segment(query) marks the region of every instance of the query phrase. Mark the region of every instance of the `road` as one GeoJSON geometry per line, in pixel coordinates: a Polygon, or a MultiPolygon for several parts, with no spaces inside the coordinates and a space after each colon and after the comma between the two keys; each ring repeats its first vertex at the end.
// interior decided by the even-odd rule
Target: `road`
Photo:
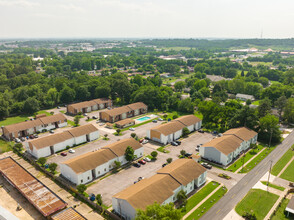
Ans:
{"type": "Polygon", "coordinates": [[[231,190],[212,207],[201,219],[204,220],[221,220],[235,207],[237,203],[243,199],[243,198],[248,192],[260,179],[269,169],[272,161],[273,166],[284,154],[291,147],[294,142],[294,132],[291,132],[280,145],[277,146],[275,150],[274,150],[263,160],[253,169],[238,182],[231,190]]]}

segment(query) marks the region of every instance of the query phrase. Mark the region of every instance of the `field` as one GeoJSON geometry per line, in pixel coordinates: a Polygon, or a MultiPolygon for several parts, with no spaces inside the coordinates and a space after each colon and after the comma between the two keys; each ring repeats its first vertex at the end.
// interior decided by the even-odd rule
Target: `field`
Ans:
{"type": "Polygon", "coordinates": [[[294,219],[294,215],[292,214],[290,214],[287,218],[288,213],[286,212],[285,211],[286,208],[290,200],[288,199],[283,199],[281,204],[278,208],[274,215],[272,216],[271,220],[281,220],[294,219]]]}
{"type": "Polygon", "coordinates": [[[291,159],[294,155],[294,151],[291,149],[290,148],[274,166],[273,165],[272,171],[271,173],[276,176],[280,173],[280,172],[291,159]]]}
{"type": "Polygon", "coordinates": [[[262,220],[268,213],[276,201],[279,197],[280,196],[270,193],[269,193],[260,189],[251,189],[249,192],[240,203],[238,203],[235,209],[238,214],[242,216],[243,214],[247,213],[251,213],[256,215],[257,220],[262,220]]]}
{"type": "Polygon", "coordinates": [[[198,204],[214,190],[219,186],[219,183],[214,182],[210,182],[199,191],[189,198],[187,201],[186,207],[182,208],[181,211],[182,216],[183,216],[191,210],[198,204]]]}
{"type": "Polygon", "coordinates": [[[10,151],[12,148],[11,149],[12,145],[11,147],[11,142],[7,142],[1,139],[0,140],[0,153],[2,153],[10,151]]]}
{"type": "Polygon", "coordinates": [[[251,103],[254,105],[258,105],[257,106],[261,103],[259,102],[261,101],[257,100],[251,103]]]}
{"type": "Polygon", "coordinates": [[[216,202],[224,196],[227,191],[228,190],[224,187],[222,187],[219,189],[210,197],[197,209],[189,216],[185,219],[189,220],[193,220],[200,219],[202,215],[204,215],[216,202]]]}
{"type": "Polygon", "coordinates": [[[281,174],[280,178],[281,178],[294,182],[294,159],[282,174],[281,174]]]}

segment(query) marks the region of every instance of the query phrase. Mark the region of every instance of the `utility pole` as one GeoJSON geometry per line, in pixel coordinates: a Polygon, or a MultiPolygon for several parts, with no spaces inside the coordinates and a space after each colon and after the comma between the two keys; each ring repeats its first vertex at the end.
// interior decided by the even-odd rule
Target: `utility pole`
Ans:
{"type": "Polygon", "coordinates": [[[271,170],[272,164],[272,162],[274,161],[270,160],[271,164],[270,165],[269,173],[267,185],[267,191],[268,193],[268,188],[270,177],[271,170]]]}
{"type": "Polygon", "coordinates": [[[272,137],[273,129],[271,129],[270,137],[269,144],[269,148],[270,148],[272,137]]]}

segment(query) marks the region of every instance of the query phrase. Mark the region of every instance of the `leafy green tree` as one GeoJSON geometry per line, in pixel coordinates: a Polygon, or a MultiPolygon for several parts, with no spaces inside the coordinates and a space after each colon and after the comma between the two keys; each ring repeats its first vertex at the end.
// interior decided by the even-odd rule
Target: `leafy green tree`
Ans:
{"type": "Polygon", "coordinates": [[[150,155],[152,156],[152,158],[156,159],[158,155],[158,152],[156,151],[152,151],[150,155]]]}
{"type": "Polygon", "coordinates": [[[177,200],[180,206],[185,206],[187,202],[187,197],[186,193],[182,190],[180,190],[177,195],[177,200]]]}
{"type": "Polygon", "coordinates": [[[154,203],[154,204],[147,206],[145,210],[144,211],[139,209],[135,218],[135,220],[168,220],[170,219],[175,220],[179,220],[182,218],[180,210],[174,208],[174,204],[172,203],[164,205],[161,205],[157,203],[154,203]]]}
{"type": "Polygon", "coordinates": [[[274,143],[279,143],[280,141],[281,132],[279,129],[279,120],[276,116],[268,114],[264,117],[260,118],[259,123],[259,127],[258,138],[263,141],[265,142],[274,143]]]}
{"type": "Polygon", "coordinates": [[[194,111],[194,105],[191,99],[192,98],[187,98],[179,102],[178,107],[178,111],[186,113],[193,113],[194,111]]]}
{"type": "Polygon", "coordinates": [[[24,103],[23,110],[25,113],[29,113],[31,114],[35,112],[39,111],[40,107],[39,108],[39,103],[37,99],[33,97],[29,97],[24,103]]]}
{"type": "Polygon", "coordinates": [[[80,194],[82,194],[87,190],[87,186],[83,184],[81,184],[77,186],[77,189],[80,194]]]}
{"type": "Polygon", "coordinates": [[[135,157],[134,153],[134,149],[130,146],[128,146],[125,151],[125,158],[128,162],[133,161],[135,157]]]}
{"type": "Polygon", "coordinates": [[[102,199],[102,195],[101,194],[97,194],[96,197],[97,204],[101,206],[103,203],[102,199]]]}
{"type": "Polygon", "coordinates": [[[278,111],[279,117],[280,119],[282,116],[282,114],[284,110],[287,103],[287,99],[286,96],[282,95],[284,96],[279,97],[275,103],[275,107],[276,106],[278,111]]]}
{"type": "Polygon", "coordinates": [[[182,129],[183,137],[187,137],[190,132],[188,128],[186,127],[185,127],[182,129]]]}
{"type": "Polygon", "coordinates": [[[3,96],[0,96],[0,120],[2,120],[9,115],[9,102],[5,100],[3,96]]]}
{"type": "Polygon", "coordinates": [[[54,173],[58,165],[55,163],[50,163],[49,166],[50,171],[53,173],[54,173]]]}
{"type": "Polygon", "coordinates": [[[163,116],[164,120],[166,120],[168,116],[169,115],[165,114],[163,116]]]}
{"type": "Polygon", "coordinates": [[[137,136],[136,133],[131,133],[131,137],[134,138],[137,136]]]}
{"type": "Polygon", "coordinates": [[[251,129],[255,129],[258,124],[258,118],[256,114],[255,115],[255,110],[250,108],[249,106],[245,106],[238,110],[237,110],[233,117],[230,119],[229,124],[228,124],[230,128],[242,127],[243,126],[247,127],[251,129]]]}
{"type": "Polygon", "coordinates": [[[95,97],[98,98],[102,98],[109,97],[111,93],[111,87],[108,85],[100,85],[102,86],[97,86],[95,90],[95,97]]]}
{"type": "Polygon", "coordinates": [[[117,130],[116,128],[117,135],[120,135],[121,131],[121,129],[119,127],[117,130]]]}
{"type": "Polygon", "coordinates": [[[182,156],[185,156],[186,152],[185,150],[181,150],[180,153],[182,156]]]}
{"type": "Polygon", "coordinates": [[[174,84],[175,89],[177,92],[181,92],[185,87],[185,82],[183,81],[179,81],[174,84]]]}
{"type": "Polygon", "coordinates": [[[42,165],[40,166],[44,166],[46,164],[47,160],[47,158],[43,157],[41,157],[36,161],[42,165]]]}
{"type": "Polygon", "coordinates": [[[81,116],[80,115],[76,115],[74,118],[74,123],[76,127],[77,125],[78,127],[79,123],[81,116]]]}
{"type": "Polygon", "coordinates": [[[266,99],[261,100],[259,106],[257,108],[258,112],[258,116],[260,117],[264,117],[266,115],[271,112],[271,102],[268,98],[264,98],[266,99]]]}
{"type": "Polygon", "coordinates": [[[286,122],[290,123],[294,123],[294,98],[289,98],[291,99],[288,99],[284,109],[284,113],[283,117],[286,121],[286,122]]]}
{"type": "Polygon", "coordinates": [[[67,86],[65,87],[61,90],[60,99],[60,101],[64,103],[70,103],[74,101],[76,95],[75,91],[71,88],[67,86]]]}
{"type": "Polygon", "coordinates": [[[174,160],[172,158],[168,158],[166,159],[167,163],[171,164],[170,163],[174,160]]]}

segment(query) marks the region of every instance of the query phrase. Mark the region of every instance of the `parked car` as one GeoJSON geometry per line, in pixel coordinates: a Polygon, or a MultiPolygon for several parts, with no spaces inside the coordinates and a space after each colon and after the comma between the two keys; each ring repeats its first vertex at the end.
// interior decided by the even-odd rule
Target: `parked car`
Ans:
{"type": "Polygon", "coordinates": [[[165,167],[167,164],[167,163],[165,163],[161,165],[163,166],[161,167],[165,167]]]}
{"type": "Polygon", "coordinates": [[[141,167],[140,163],[135,163],[137,162],[133,163],[133,166],[139,168],[141,167]]]}
{"type": "Polygon", "coordinates": [[[217,133],[219,134],[216,136],[220,137],[224,135],[222,133],[217,133]]]}
{"type": "Polygon", "coordinates": [[[179,145],[175,142],[171,142],[171,145],[176,146],[177,146],[179,145]]]}
{"type": "Polygon", "coordinates": [[[151,159],[147,157],[146,156],[143,160],[147,162],[151,162],[151,159]]]}
{"type": "Polygon", "coordinates": [[[73,149],[71,149],[67,152],[71,153],[75,153],[75,150],[73,149]]]}
{"type": "Polygon", "coordinates": [[[105,123],[100,123],[99,126],[101,126],[105,125],[105,123]]]}
{"type": "Polygon", "coordinates": [[[38,134],[34,134],[34,138],[38,138],[38,134]]]}
{"type": "Polygon", "coordinates": [[[26,140],[25,137],[21,137],[20,140],[23,142],[26,140]]]}
{"type": "Polygon", "coordinates": [[[201,129],[199,129],[198,131],[199,133],[203,133],[205,132],[201,129]]]}
{"type": "Polygon", "coordinates": [[[186,152],[185,157],[189,157],[193,155],[191,153],[187,153],[186,152]]]}
{"type": "Polygon", "coordinates": [[[111,107],[107,107],[108,110],[111,110],[111,107]]]}
{"type": "Polygon", "coordinates": [[[163,119],[162,118],[158,118],[158,121],[163,121],[163,119]]]}
{"type": "Polygon", "coordinates": [[[138,180],[138,182],[144,179],[144,177],[139,177],[138,180]]]}
{"type": "Polygon", "coordinates": [[[181,141],[177,140],[174,141],[179,145],[181,145],[181,141]]]}
{"type": "Polygon", "coordinates": [[[148,140],[144,139],[142,142],[142,144],[144,144],[148,143],[148,140]]]}
{"type": "Polygon", "coordinates": [[[22,142],[21,141],[19,138],[15,138],[15,142],[18,143],[22,142]]]}
{"type": "Polygon", "coordinates": [[[87,116],[87,113],[82,114],[85,116],[87,116]]]}
{"type": "Polygon", "coordinates": [[[30,135],[29,137],[30,139],[34,139],[34,135],[30,135]]]}
{"type": "Polygon", "coordinates": [[[146,161],[142,160],[140,160],[137,162],[143,165],[147,164],[146,163],[146,161]]]}
{"type": "Polygon", "coordinates": [[[66,152],[62,152],[61,155],[62,156],[67,156],[67,153],[66,152]]]}
{"type": "Polygon", "coordinates": [[[212,167],[210,164],[206,163],[201,163],[202,166],[208,169],[211,169],[212,167]]]}
{"type": "Polygon", "coordinates": [[[131,131],[135,131],[135,128],[132,127],[128,129],[131,131]]]}
{"type": "Polygon", "coordinates": [[[58,106],[57,105],[57,109],[60,109],[62,107],[58,106]]]}
{"type": "Polygon", "coordinates": [[[157,123],[157,120],[154,120],[151,122],[156,123],[157,123]]]}
{"type": "Polygon", "coordinates": [[[52,130],[48,131],[52,134],[54,133],[54,130],[52,130]]]}
{"type": "Polygon", "coordinates": [[[93,117],[92,115],[92,119],[98,119],[98,117],[94,115],[93,117]]]}

